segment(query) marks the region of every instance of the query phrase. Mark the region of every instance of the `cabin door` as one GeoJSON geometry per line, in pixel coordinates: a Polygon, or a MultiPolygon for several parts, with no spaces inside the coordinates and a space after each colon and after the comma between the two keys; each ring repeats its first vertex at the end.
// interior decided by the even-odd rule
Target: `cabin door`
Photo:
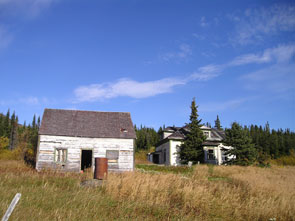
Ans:
{"type": "Polygon", "coordinates": [[[81,170],[83,170],[83,171],[88,168],[91,168],[92,166],[92,150],[82,150],[81,163],[81,170]]]}

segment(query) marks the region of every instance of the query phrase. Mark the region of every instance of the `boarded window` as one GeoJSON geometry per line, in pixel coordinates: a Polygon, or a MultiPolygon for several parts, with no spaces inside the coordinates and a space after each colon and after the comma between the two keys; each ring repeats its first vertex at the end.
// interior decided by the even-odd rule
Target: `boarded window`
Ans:
{"type": "Polygon", "coordinates": [[[56,148],[55,151],[55,162],[60,163],[66,163],[67,159],[67,149],[61,148],[56,148]]]}
{"type": "Polygon", "coordinates": [[[108,163],[118,163],[119,155],[119,151],[117,150],[107,150],[106,152],[106,156],[108,159],[108,163]]]}
{"type": "Polygon", "coordinates": [[[118,169],[119,167],[118,163],[119,155],[119,151],[117,150],[107,150],[106,152],[106,156],[108,160],[108,168],[111,169],[118,169]]]}

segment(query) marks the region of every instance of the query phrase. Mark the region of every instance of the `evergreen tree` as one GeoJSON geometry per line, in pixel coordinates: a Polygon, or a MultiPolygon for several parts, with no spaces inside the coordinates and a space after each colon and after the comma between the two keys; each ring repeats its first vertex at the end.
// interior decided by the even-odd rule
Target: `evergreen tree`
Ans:
{"type": "Polygon", "coordinates": [[[37,129],[39,130],[41,123],[40,116],[38,116],[37,125],[37,129]]]}
{"type": "Polygon", "coordinates": [[[235,156],[226,163],[246,166],[254,163],[257,157],[257,152],[255,148],[255,144],[252,143],[252,140],[248,134],[248,132],[244,129],[238,123],[234,122],[232,125],[231,129],[227,129],[225,130],[226,136],[226,138],[224,142],[227,146],[230,146],[234,148],[227,151],[225,152],[230,156],[235,156]]]}
{"type": "Polygon", "coordinates": [[[36,123],[36,115],[34,114],[32,122],[32,129],[35,130],[37,126],[36,123]]]}
{"type": "Polygon", "coordinates": [[[206,138],[203,134],[202,130],[200,129],[201,125],[200,124],[201,120],[198,120],[198,116],[197,110],[198,106],[196,106],[195,98],[193,98],[193,100],[191,104],[191,108],[190,123],[188,124],[190,131],[186,136],[183,143],[180,147],[179,155],[180,159],[183,164],[187,164],[191,160],[194,164],[198,162],[198,161],[202,162],[204,158],[203,148],[202,144],[206,138]]]}
{"type": "Polygon", "coordinates": [[[4,134],[4,117],[0,112],[0,136],[1,138],[4,134]]]}
{"type": "Polygon", "coordinates": [[[8,109],[6,116],[4,120],[3,127],[3,136],[9,138],[10,134],[10,110],[8,109]]]}
{"type": "Polygon", "coordinates": [[[215,128],[219,130],[222,130],[221,124],[219,118],[219,117],[217,114],[217,119],[215,121],[215,128]]]}
{"type": "Polygon", "coordinates": [[[16,135],[18,120],[15,114],[15,112],[13,112],[13,113],[10,120],[10,139],[9,148],[10,150],[14,149],[15,144],[16,140],[16,135]]]}

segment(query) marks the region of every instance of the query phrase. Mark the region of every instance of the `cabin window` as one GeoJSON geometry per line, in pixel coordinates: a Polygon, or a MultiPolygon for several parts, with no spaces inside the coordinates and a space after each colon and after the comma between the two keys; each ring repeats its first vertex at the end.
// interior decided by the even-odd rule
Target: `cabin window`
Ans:
{"type": "Polygon", "coordinates": [[[117,150],[107,150],[106,153],[106,157],[108,160],[108,168],[111,169],[119,169],[118,158],[119,160],[119,151],[117,150]]]}
{"type": "Polygon", "coordinates": [[[208,131],[204,131],[204,135],[207,137],[210,137],[210,132],[208,131]]]}
{"type": "Polygon", "coordinates": [[[214,160],[215,158],[214,154],[214,150],[208,150],[207,155],[207,159],[210,160],[214,160]]]}
{"type": "Polygon", "coordinates": [[[107,150],[106,152],[106,156],[108,159],[108,163],[118,163],[119,155],[119,151],[117,150],[107,150]]]}
{"type": "Polygon", "coordinates": [[[67,159],[67,149],[61,148],[56,148],[55,151],[55,162],[60,163],[66,163],[67,159]]]}

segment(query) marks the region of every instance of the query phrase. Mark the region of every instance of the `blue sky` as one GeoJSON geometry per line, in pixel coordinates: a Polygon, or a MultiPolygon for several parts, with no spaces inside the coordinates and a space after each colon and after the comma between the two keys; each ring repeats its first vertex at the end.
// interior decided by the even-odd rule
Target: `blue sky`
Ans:
{"type": "Polygon", "coordinates": [[[0,95],[0,112],[6,113],[7,109],[15,110],[21,122],[30,122],[34,114],[42,115],[44,108],[51,108],[130,112],[134,123],[157,128],[162,125],[182,125],[189,121],[191,98],[196,97],[200,118],[213,124],[218,113],[223,127],[228,127],[235,121],[247,125],[253,124],[264,125],[268,120],[272,128],[288,128],[295,129],[295,1],[210,1],[180,0],[16,0],[0,0],[0,72],[1,80],[0,95]]]}

